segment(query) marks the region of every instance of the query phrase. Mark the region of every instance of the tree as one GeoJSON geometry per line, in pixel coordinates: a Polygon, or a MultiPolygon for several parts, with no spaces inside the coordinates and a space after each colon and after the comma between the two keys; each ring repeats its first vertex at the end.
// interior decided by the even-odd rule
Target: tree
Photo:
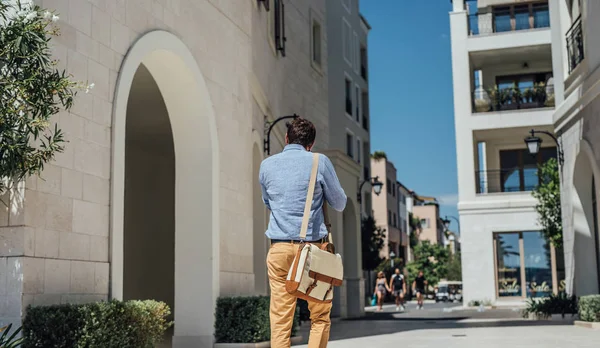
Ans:
{"type": "Polygon", "coordinates": [[[419,271],[423,271],[429,285],[434,285],[438,283],[441,278],[446,278],[448,273],[449,251],[444,247],[437,244],[431,244],[431,242],[426,240],[418,244],[414,249],[414,261],[410,262],[407,266],[410,280],[414,279],[417,275],[419,271]]]}
{"type": "Polygon", "coordinates": [[[410,248],[411,250],[415,248],[419,241],[419,232],[420,234],[422,228],[421,225],[421,220],[418,216],[414,216],[413,213],[409,213],[409,223],[411,231],[410,232],[409,242],[410,248]]]}
{"type": "Polygon", "coordinates": [[[446,276],[448,280],[453,281],[461,281],[462,279],[462,272],[461,257],[460,253],[450,254],[450,259],[448,265],[447,276],[446,276]]]}
{"type": "Polygon", "coordinates": [[[532,195],[538,202],[535,208],[538,214],[538,221],[542,228],[542,232],[546,238],[555,248],[562,248],[562,224],[560,194],[560,181],[558,163],[555,158],[551,158],[538,168],[539,185],[533,190],[532,195]]]}
{"type": "Polygon", "coordinates": [[[11,187],[11,183],[19,182],[29,176],[42,173],[45,164],[53,159],[56,153],[63,151],[64,138],[63,134],[56,124],[52,125],[52,117],[62,110],[70,110],[75,94],[74,88],[82,85],[71,81],[66,72],[57,70],[57,61],[53,60],[49,44],[51,37],[60,34],[57,28],[52,24],[59,19],[56,15],[33,4],[33,0],[0,0],[0,178],[0,194],[11,187]]]}
{"type": "Polygon", "coordinates": [[[369,271],[376,269],[383,259],[380,255],[380,252],[384,245],[385,229],[378,227],[374,218],[370,216],[362,219],[361,229],[362,251],[362,259],[363,269],[369,271]]]}

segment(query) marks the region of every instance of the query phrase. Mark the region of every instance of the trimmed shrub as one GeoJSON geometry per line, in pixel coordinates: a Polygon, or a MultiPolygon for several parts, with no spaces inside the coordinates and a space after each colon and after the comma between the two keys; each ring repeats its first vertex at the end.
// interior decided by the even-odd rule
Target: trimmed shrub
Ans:
{"type": "MultiPolygon", "coordinates": [[[[270,328],[269,311],[270,297],[266,296],[254,296],[252,297],[237,297],[219,298],[217,301],[215,327],[215,338],[217,343],[254,343],[270,341],[270,328]]],[[[299,309],[296,308],[292,330],[292,336],[296,335],[299,319],[299,309]]]]}
{"type": "Polygon", "coordinates": [[[600,322],[600,295],[590,295],[588,296],[584,296],[580,297],[579,302],[579,312],[580,320],[590,322],[600,322]]]}
{"type": "Polygon", "coordinates": [[[522,312],[524,318],[528,318],[530,314],[535,315],[540,318],[548,318],[554,314],[561,314],[563,317],[568,314],[573,315],[577,314],[578,309],[578,305],[576,296],[571,296],[564,293],[560,293],[557,295],[554,294],[547,298],[536,299],[534,298],[530,298],[527,303],[526,307],[522,312]]]}
{"type": "Polygon", "coordinates": [[[149,348],[153,347],[162,340],[165,332],[171,324],[166,318],[170,315],[170,309],[165,303],[154,301],[130,301],[124,302],[113,300],[114,301],[77,305],[70,304],[49,306],[29,307],[23,325],[24,348],[41,347],[66,348],[149,348]]]}

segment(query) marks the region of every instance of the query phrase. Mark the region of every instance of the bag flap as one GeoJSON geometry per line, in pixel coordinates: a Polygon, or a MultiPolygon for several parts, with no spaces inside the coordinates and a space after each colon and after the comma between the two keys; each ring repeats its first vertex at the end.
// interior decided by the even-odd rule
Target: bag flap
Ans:
{"type": "Polygon", "coordinates": [[[343,279],[343,266],[340,254],[332,254],[326,251],[324,251],[313,245],[311,245],[310,255],[309,258],[310,270],[316,273],[324,275],[336,279],[343,279]]]}

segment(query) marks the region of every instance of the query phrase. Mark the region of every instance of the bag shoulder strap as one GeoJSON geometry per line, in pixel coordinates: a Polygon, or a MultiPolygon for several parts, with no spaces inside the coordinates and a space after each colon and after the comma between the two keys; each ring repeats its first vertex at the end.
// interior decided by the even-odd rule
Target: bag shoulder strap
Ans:
{"type": "Polygon", "coordinates": [[[304,211],[300,234],[300,240],[304,240],[306,237],[309,222],[310,212],[312,206],[312,202],[316,183],[317,171],[318,173],[319,156],[316,152],[313,156],[312,166],[307,195],[304,211]]]}

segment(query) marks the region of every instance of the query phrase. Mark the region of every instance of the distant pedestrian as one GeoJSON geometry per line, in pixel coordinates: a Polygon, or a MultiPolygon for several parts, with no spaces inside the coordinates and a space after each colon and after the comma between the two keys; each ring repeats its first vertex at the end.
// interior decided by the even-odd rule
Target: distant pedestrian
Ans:
{"type": "Polygon", "coordinates": [[[390,282],[390,286],[393,294],[395,298],[396,306],[396,311],[405,311],[404,304],[404,298],[406,291],[406,283],[404,277],[399,268],[395,268],[395,274],[391,276],[390,282]]]}
{"type": "Polygon", "coordinates": [[[391,290],[387,283],[384,272],[380,271],[377,276],[377,278],[375,286],[375,293],[377,297],[378,312],[383,310],[383,302],[387,293],[387,292],[391,292],[391,290]]]}
{"type": "Polygon", "coordinates": [[[423,309],[423,301],[425,293],[425,289],[427,285],[427,281],[424,276],[423,271],[419,271],[418,275],[413,282],[412,287],[414,293],[415,291],[417,298],[417,309],[423,309]]]}

